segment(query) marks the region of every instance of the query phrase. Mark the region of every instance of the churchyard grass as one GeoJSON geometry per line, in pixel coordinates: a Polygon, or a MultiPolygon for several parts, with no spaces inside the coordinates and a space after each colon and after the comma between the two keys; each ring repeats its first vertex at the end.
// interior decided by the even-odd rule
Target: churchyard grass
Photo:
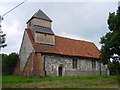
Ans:
{"type": "Polygon", "coordinates": [[[118,81],[119,77],[117,76],[106,76],[102,75],[104,76],[71,76],[57,77],[53,76],[37,77],[29,77],[13,76],[3,76],[2,78],[2,82],[3,88],[118,88],[118,81]]]}

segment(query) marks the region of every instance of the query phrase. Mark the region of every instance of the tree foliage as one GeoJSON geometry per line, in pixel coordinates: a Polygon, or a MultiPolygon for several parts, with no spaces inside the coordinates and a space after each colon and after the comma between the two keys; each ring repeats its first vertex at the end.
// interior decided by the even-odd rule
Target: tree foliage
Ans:
{"type": "Polygon", "coordinates": [[[5,37],[7,35],[2,33],[4,32],[1,30],[1,22],[3,19],[3,18],[0,14],[0,51],[2,47],[3,48],[7,46],[7,44],[5,44],[5,39],[6,41],[5,37]]]}
{"type": "Polygon", "coordinates": [[[6,47],[7,45],[5,43],[5,38],[6,34],[3,34],[1,30],[0,33],[0,49],[6,47]]]}
{"type": "Polygon", "coordinates": [[[2,74],[4,75],[8,75],[12,74],[17,62],[18,58],[18,54],[14,53],[12,53],[8,55],[6,54],[2,54],[2,74]]]}
{"type": "Polygon", "coordinates": [[[120,7],[118,7],[118,9],[116,13],[115,12],[111,13],[109,13],[108,22],[107,20],[108,24],[108,27],[110,31],[108,33],[107,32],[105,36],[101,37],[101,39],[100,43],[102,44],[101,53],[101,59],[104,64],[105,64],[109,63],[111,58],[116,61],[119,61],[120,59],[120,7]]]}
{"type": "Polygon", "coordinates": [[[120,63],[118,61],[115,61],[108,63],[108,67],[110,71],[110,75],[120,75],[120,63]]]}

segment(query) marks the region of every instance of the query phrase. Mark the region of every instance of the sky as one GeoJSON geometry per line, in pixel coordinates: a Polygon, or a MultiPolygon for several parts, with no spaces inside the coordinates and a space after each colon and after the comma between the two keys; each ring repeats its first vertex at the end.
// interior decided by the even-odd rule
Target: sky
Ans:
{"type": "MultiPolygon", "coordinates": [[[[52,2],[48,2],[47,0],[43,1],[45,2],[38,0],[33,1],[29,0],[23,4],[4,16],[4,19],[1,24],[3,32],[6,34],[6,41],[7,47],[3,48],[1,52],[4,53],[8,54],[14,52],[20,53],[19,52],[23,36],[24,31],[27,25],[26,24],[27,21],[40,9],[53,21],[52,24],[52,29],[56,35],[64,37],[66,37],[79,40],[83,40],[91,42],[93,42],[100,50],[101,46],[100,41],[100,37],[104,36],[109,30],[108,31],[108,26],[107,21],[109,14],[109,12],[115,12],[117,9],[119,0],[105,0],[107,1],[101,0],[80,0],[82,1],[75,0],[73,3],[73,0],[70,0],[68,3],[68,0],[65,1],[63,0],[60,2],[56,2],[53,0],[50,1],[52,2]]],[[[17,5],[23,0],[19,1],[3,0],[5,1],[0,1],[0,15],[2,15],[17,5]]]]}

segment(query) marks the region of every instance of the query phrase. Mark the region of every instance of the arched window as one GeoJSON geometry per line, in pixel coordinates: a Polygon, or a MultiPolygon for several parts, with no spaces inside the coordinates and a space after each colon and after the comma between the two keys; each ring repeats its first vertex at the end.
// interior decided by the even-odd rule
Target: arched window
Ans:
{"type": "Polygon", "coordinates": [[[73,59],[73,69],[77,69],[77,59],[73,59]]]}
{"type": "Polygon", "coordinates": [[[63,71],[62,66],[59,66],[58,69],[58,76],[62,76],[63,71]]]}
{"type": "Polygon", "coordinates": [[[92,60],[92,68],[95,69],[96,67],[96,61],[94,60],[92,60]]]}
{"type": "Polygon", "coordinates": [[[51,67],[51,71],[53,74],[54,70],[54,65],[52,63],[51,67]]]}
{"type": "Polygon", "coordinates": [[[54,66],[52,65],[51,70],[53,73],[54,69],[54,66]]]}

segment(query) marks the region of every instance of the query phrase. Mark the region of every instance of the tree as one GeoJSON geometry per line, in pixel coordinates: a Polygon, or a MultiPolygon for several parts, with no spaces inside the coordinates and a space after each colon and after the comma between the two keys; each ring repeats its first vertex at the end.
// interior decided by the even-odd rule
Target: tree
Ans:
{"type": "Polygon", "coordinates": [[[108,67],[110,71],[110,75],[120,75],[120,63],[118,61],[115,61],[108,63],[108,67]]]}
{"type": "Polygon", "coordinates": [[[101,39],[100,43],[102,44],[101,53],[101,61],[105,64],[109,63],[110,61],[110,59],[112,59],[117,62],[118,61],[120,60],[120,7],[118,7],[118,9],[116,13],[115,12],[111,13],[109,13],[108,22],[107,20],[108,24],[109,27],[108,27],[110,31],[105,35],[106,36],[101,37],[101,39]]]}
{"type": "Polygon", "coordinates": [[[18,58],[18,54],[14,53],[12,53],[8,55],[6,54],[2,54],[2,74],[5,75],[11,75],[12,74],[17,62],[18,58]]]}
{"type": "Polygon", "coordinates": [[[0,51],[2,47],[3,48],[7,46],[5,43],[5,38],[6,34],[3,34],[3,31],[1,29],[1,22],[3,19],[2,15],[1,17],[0,15],[0,51]]]}
{"type": "Polygon", "coordinates": [[[5,38],[6,34],[3,34],[1,31],[0,34],[0,49],[6,47],[8,45],[4,44],[5,42],[5,38]]]}

